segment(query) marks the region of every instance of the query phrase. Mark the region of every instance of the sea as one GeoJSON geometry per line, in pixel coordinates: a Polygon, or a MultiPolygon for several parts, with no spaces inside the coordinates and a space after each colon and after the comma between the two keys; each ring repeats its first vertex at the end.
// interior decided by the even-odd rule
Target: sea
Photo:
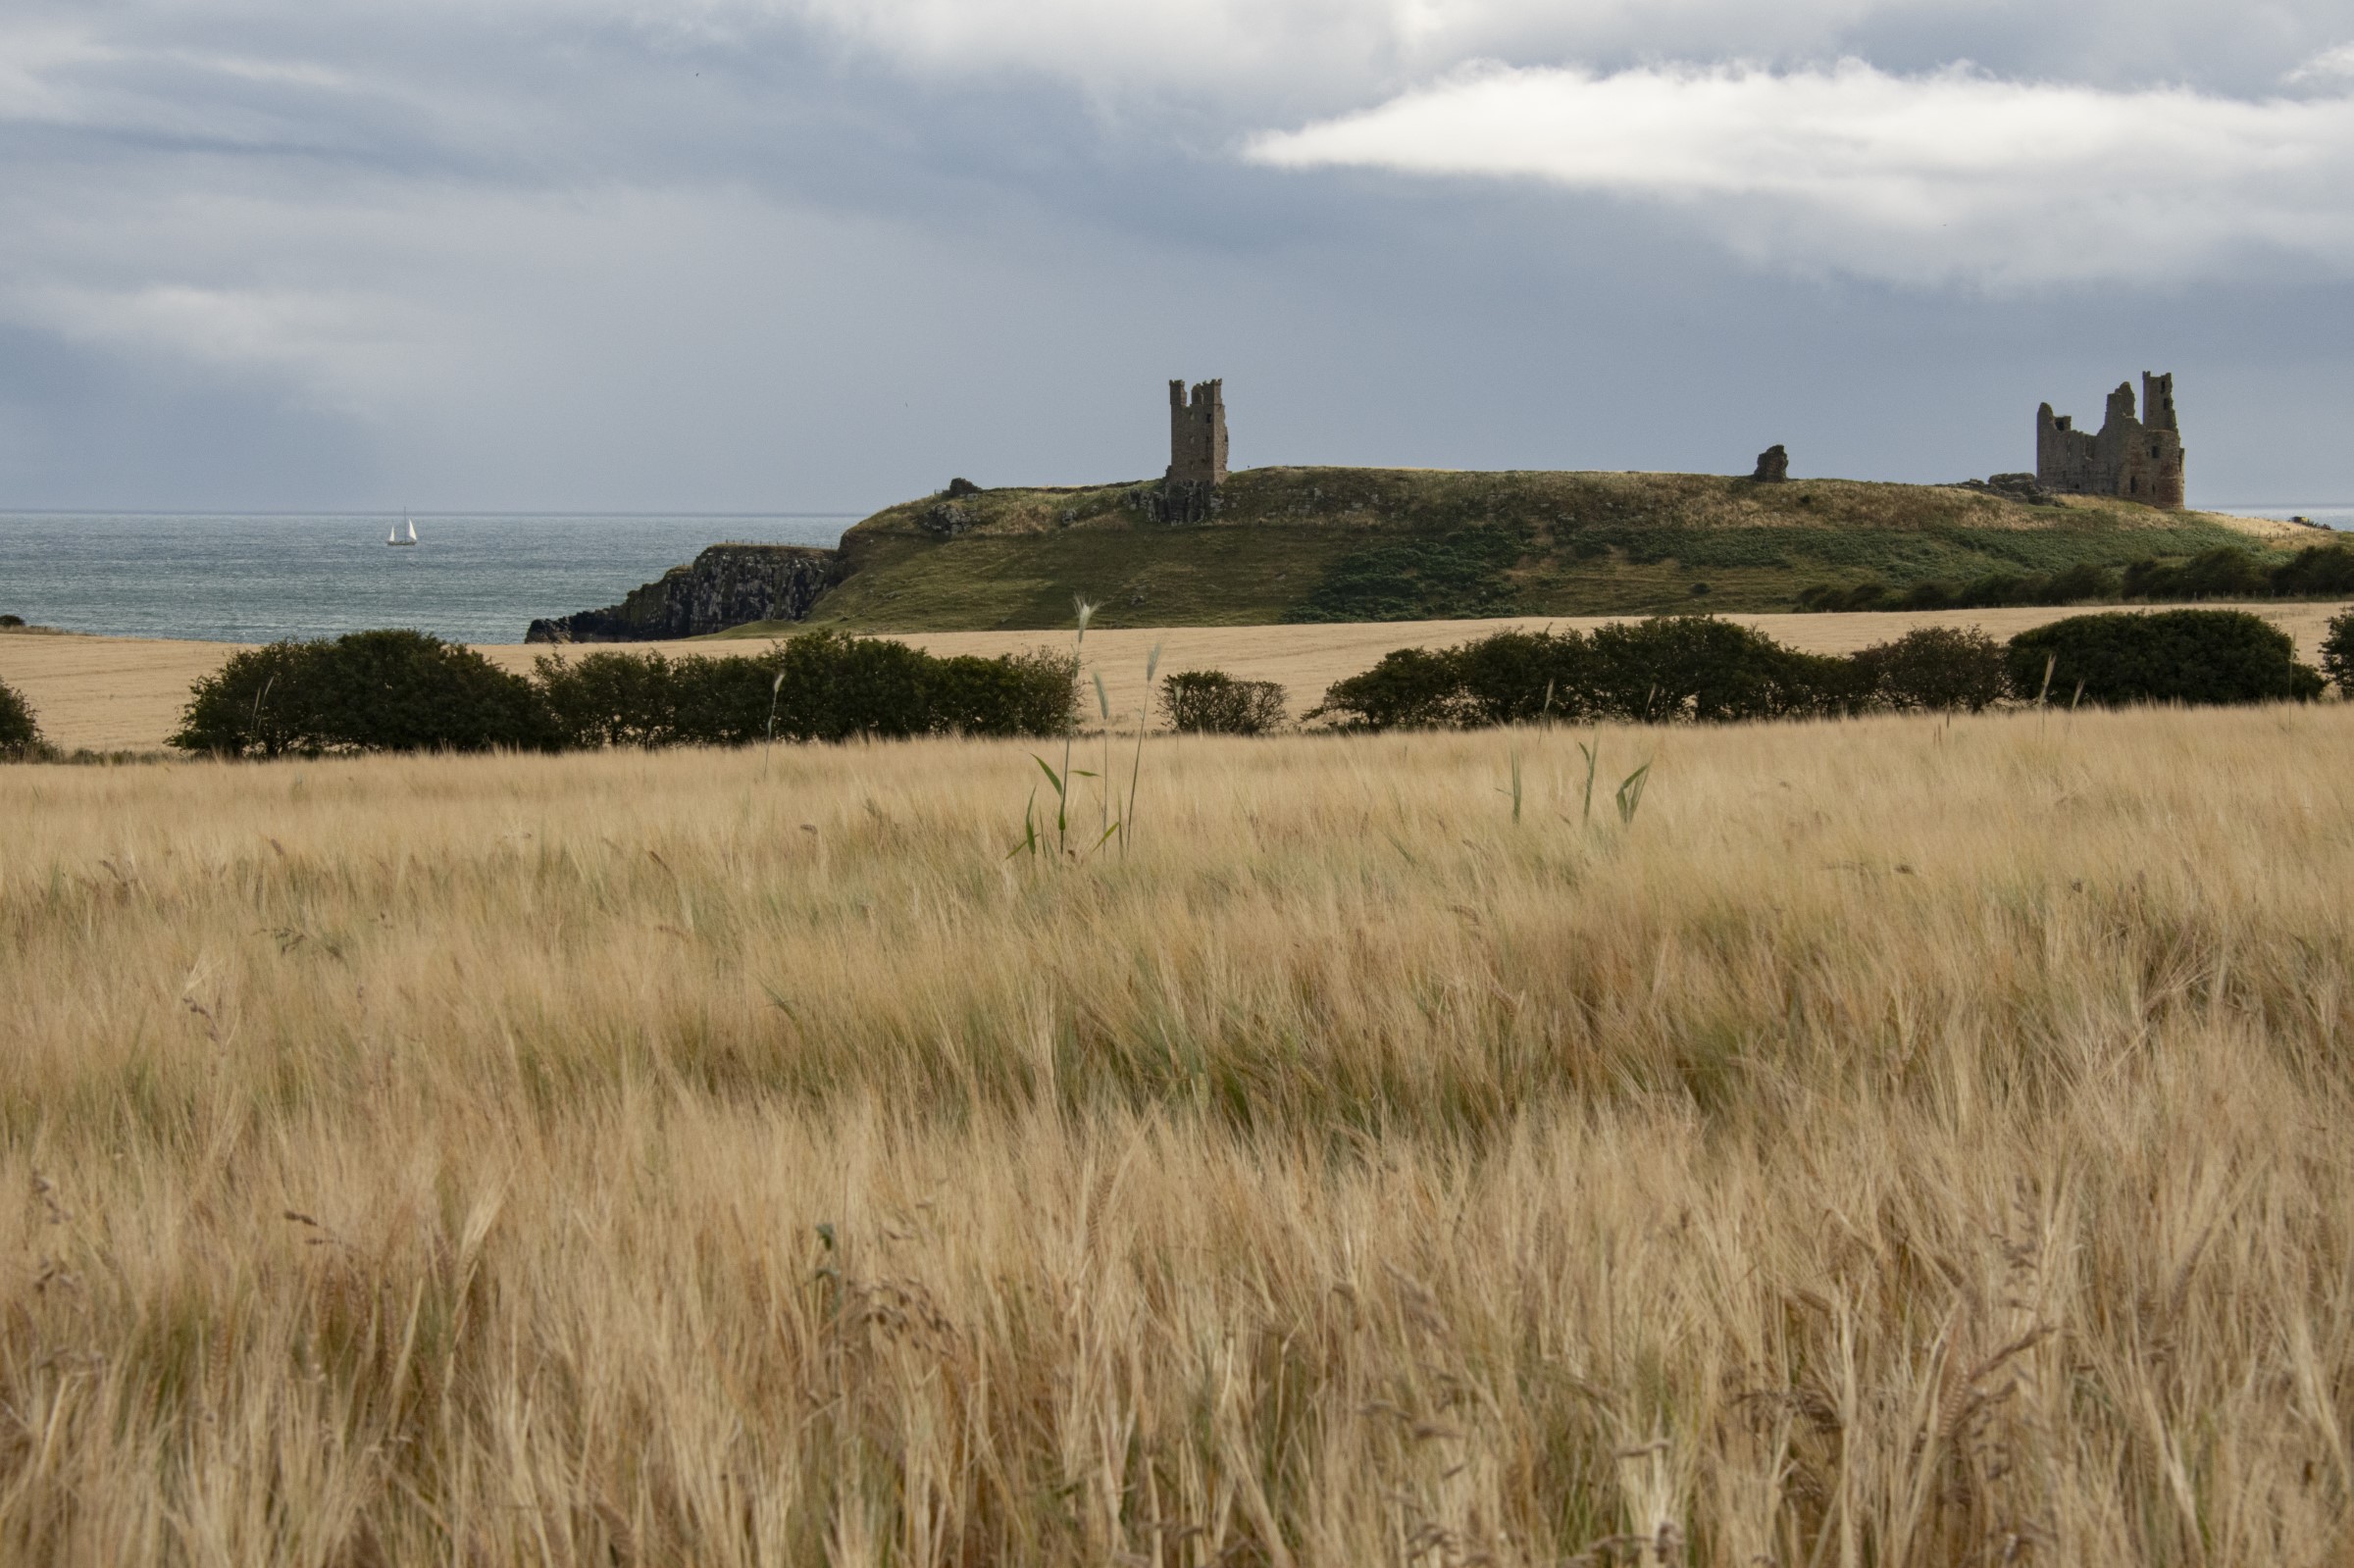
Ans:
{"type": "MultiPolygon", "coordinates": [[[[711,544],[728,540],[832,546],[858,514],[416,514],[417,548],[387,548],[384,537],[401,517],[380,513],[281,514],[0,512],[0,609],[35,625],[98,634],[247,642],[332,636],[357,630],[403,626],[466,643],[520,643],[532,619],[607,606],[711,544]]],[[[2328,528],[2354,531],[2354,504],[2264,504],[2208,507],[2252,516],[2306,519],[2328,528]]]]}
{"type": "Polygon", "coordinates": [[[711,544],[726,541],[833,546],[857,514],[687,515],[414,514],[417,547],[388,548],[385,535],[402,523],[400,513],[171,514],[0,512],[0,609],[35,625],[109,635],[248,642],[332,636],[358,630],[399,626],[467,643],[520,643],[532,619],[607,606],[711,544]]]}

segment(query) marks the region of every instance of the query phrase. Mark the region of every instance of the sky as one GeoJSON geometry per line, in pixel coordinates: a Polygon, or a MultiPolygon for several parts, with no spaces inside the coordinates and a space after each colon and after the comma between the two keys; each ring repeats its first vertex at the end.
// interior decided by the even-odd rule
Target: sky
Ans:
{"type": "Polygon", "coordinates": [[[2038,402],[2097,425],[2106,390],[2145,370],[2175,372],[2194,504],[2354,501],[2354,8],[2344,0],[11,0],[0,16],[0,508],[864,511],[947,484],[1074,483],[1153,476],[1166,461],[1166,381],[1223,378],[1235,463],[1739,471],[1778,441],[1798,474],[1934,482],[2030,467],[2038,402]]]}

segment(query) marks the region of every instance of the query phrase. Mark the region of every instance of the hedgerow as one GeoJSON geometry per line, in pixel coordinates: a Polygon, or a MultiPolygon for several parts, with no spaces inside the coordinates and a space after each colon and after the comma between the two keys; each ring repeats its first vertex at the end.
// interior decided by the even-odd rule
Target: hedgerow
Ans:
{"type": "Polygon", "coordinates": [[[943,733],[1045,735],[1061,733],[1071,710],[1076,669],[1068,657],[1046,652],[998,658],[936,658],[903,644],[832,632],[806,632],[762,655],[668,659],[659,654],[600,650],[577,657],[542,656],[530,678],[507,674],[475,652],[415,632],[369,632],[329,641],[282,642],[241,652],[194,686],[175,747],[225,756],[498,749],[544,750],[614,746],[742,745],[771,738],[803,741],[943,733]]]}

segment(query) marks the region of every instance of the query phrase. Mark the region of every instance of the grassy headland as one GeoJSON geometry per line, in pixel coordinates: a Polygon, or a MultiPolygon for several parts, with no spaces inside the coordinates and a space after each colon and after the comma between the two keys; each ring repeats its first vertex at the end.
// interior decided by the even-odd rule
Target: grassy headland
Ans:
{"type": "MultiPolygon", "coordinates": [[[[808,625],[880,632],[1049,629],[1067,625],[1074,592],[1099,602],[1104,627],[1646,614],[1696,608],[1740,612],[1790,610],[1803,587],[1876,580],[1898,584],[2187,556],[2227,544],[2264,551],[2309,540],[2306,531],[2279,525],[2075,496],[2045,507],[1960,488],[1815,479],[1778,484],[1697,475],[1271,468],[1235,473],[1206,523],[1172,525],[1151,520],[1152,483],[1057,489],[1008,488],[907,502],[876,514],[844,534],[839,583],[820,600],[808,625]]],[[[772,635],[765,623],[730,634],[772,635]]]]}
{"type": "Polygon", "coordinates": [[[790,750],[0,772],[0,929],[10,1032],[0,1127],[0,1559],[58,1564],[1217,1564],[1897,1563],[2339,1563],[2354,1530],[2354,707],[2063,714],[1603,733],[1591,827],[1575,735],[1532,733],[1152,744],[1133,855],[1066,865],[1005,856],[1039,772],[1023,745],[940,741],[790,750]],[[1630,829],[1611,793],[1644,760],[1654,765],[1630,829]]]}

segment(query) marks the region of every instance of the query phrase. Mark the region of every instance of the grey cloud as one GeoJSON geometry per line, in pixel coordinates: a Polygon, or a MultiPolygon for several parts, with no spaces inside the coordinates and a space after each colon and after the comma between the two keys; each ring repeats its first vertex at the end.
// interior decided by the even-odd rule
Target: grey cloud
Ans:
{"type": "Polygon", "coordinates": [[[1377,173],[1254,169],[1236,156],[1250,131],[1371,106],[1478,51],[1529,63],[1864,52],[1890,69],[1929,69],[1966,53],[1996,71],[2132,82],[2178,57],[2217,92],[2254,91],[2328,47],[2327,7],[2278,7],[2258,42],[2212,50],[2220,9],[2136,8],[2151,63],[2118,66],[2115,44],[2055,45],[2048,16],[1927,5],[1802,5],[1770,25],[1755,7],[1580,7],[1472,6],[1421,36],[1394,27],[1389,9],[1286,4],[1227,12],[1201,44],[1170,52],[1108,4],[1088,27],[1010,27],[983,48],[922,34],[890,0],[854,17],[808,4],[546,4],[301,7],[280,4],[12,8],[0,47],[49,27],[50,48],[0,52],[0,503],[860,508],[945,481],[1082,481],[1156,470],[1158,381],[1176,374],[1227,376],[1240,460],[1740,468],[1767,441],[1788,440],[1804,471],[1934,479],[2019,464],[2024,414],[2042,396],[2083,407],[2130,370],[2180,370],[2196,492],[2345,484],[2344,461],[2273,436],[2354,415],[2314,320],[2348,319],[2344,290],[2256,263],[2225,281],[1998,302],[1771,274],[1717,253],[1685,219],[1553,190],[1412,186],[1377,173]]]}

